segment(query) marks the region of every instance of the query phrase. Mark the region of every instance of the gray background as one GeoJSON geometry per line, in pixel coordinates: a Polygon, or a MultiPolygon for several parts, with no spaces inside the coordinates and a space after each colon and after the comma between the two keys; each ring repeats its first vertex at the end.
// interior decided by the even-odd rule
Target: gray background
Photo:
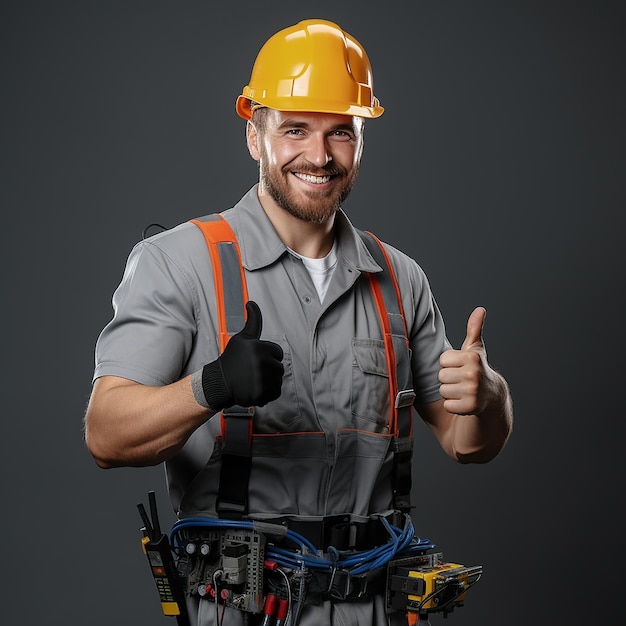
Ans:
{"type": "Polygon", "coordinates": [[[517,420],[514,435],[504,453],[487,466],[458,466],[446,458],[419,424],[415,468],[416,529],[433,540],[451,561],[484,565],[485,575],[450,621],[450,625],[623,624],[624,497],[623,334],[621,301],[624,278],[621,219],[625,204],[624,6],[621,2],[479,1],[295,2],[6,2],[0,8],[1,81],[3,350],[2,523],[4,584],[2,624],[166,625],[141,549],[136,504],[156,490],[164,525],[171,522],[161,468],[98,470],[82,444],[82,417],[89,393],[95,338],[111,315],[110,300],[129,250],[150,222],[171,226],[191,217],[230,206],[254,183],[256,169],[244,146],[244,125],[232,108],[261,45],[275,31],[310,16],[335,20],[365,45],[375,70],[375,91],[387,112],[367,126],[361,177],[345,208],[354,222],[412,254],[427,271],[454,344],[462,343],[467,315],[478,304],[488,308],[485,339],[492,364],[506,374],[514,396],[517,420]]]}

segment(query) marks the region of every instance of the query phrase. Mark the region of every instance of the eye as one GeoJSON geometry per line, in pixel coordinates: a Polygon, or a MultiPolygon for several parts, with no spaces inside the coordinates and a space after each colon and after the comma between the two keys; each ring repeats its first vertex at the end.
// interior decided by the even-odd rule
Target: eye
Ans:
{"type": "Polygon", "coordinates": [[[354,135],[350,132],[342,129],[338,129],[332,132],[331,137],[337,140],[342,141],[349,141],[354,139],[354,135]]]}

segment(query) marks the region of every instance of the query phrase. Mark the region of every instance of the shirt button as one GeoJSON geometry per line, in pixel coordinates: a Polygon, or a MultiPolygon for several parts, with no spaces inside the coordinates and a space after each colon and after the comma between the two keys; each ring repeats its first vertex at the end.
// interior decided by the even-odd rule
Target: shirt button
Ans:
{"type": "Polygon", "coordinates": [[[303,300],[306,304],[310,304],[312,300],[312,298],[309,294],[303,296],[303,300]]]}

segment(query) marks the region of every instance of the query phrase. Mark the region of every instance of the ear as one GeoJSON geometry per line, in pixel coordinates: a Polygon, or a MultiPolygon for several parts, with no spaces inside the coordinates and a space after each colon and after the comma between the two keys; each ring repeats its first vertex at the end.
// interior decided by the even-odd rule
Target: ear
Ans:
{"type": "Polygon", "coordinates": [[[356,160],[359,164],[362,158],[364,145],[364,137],[365,136],[361,135],[360,145],[357,152],[356,159],[356,160]]]}
{"type": "Polygon", "coordinates": [[[260,152],[258,146],[259,136],[256,128],[252,122],[248,119],[246,126],[246,137],[247,145],[249,152],[251,156],[254,160],[259,161],[260,159],[260,152]]]}

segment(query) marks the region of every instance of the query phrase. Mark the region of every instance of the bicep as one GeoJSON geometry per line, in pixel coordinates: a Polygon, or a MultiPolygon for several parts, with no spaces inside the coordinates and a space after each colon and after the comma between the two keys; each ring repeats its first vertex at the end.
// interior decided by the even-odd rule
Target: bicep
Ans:
{"type": "Polygon", "coordinates": [[[117,389],[121,389],[127,387],[141,387],[140,383],[134,381],[129,379],[110,375],[106,375],[98,378],[94,381],[91,392],[86,412],[85,419],[87,425],[93,421],[111,414],[111,399],[117,389]]]}
{"type": "Polygon", "coordinates": [[[98,378],[94,381],[92,392],[92,397],[95,396],[102,395],[108,391],[119,387],[132,386],[138,386],[141,384],[136,381],[121,377],[110,375],[106,375],[98,378]]]}

